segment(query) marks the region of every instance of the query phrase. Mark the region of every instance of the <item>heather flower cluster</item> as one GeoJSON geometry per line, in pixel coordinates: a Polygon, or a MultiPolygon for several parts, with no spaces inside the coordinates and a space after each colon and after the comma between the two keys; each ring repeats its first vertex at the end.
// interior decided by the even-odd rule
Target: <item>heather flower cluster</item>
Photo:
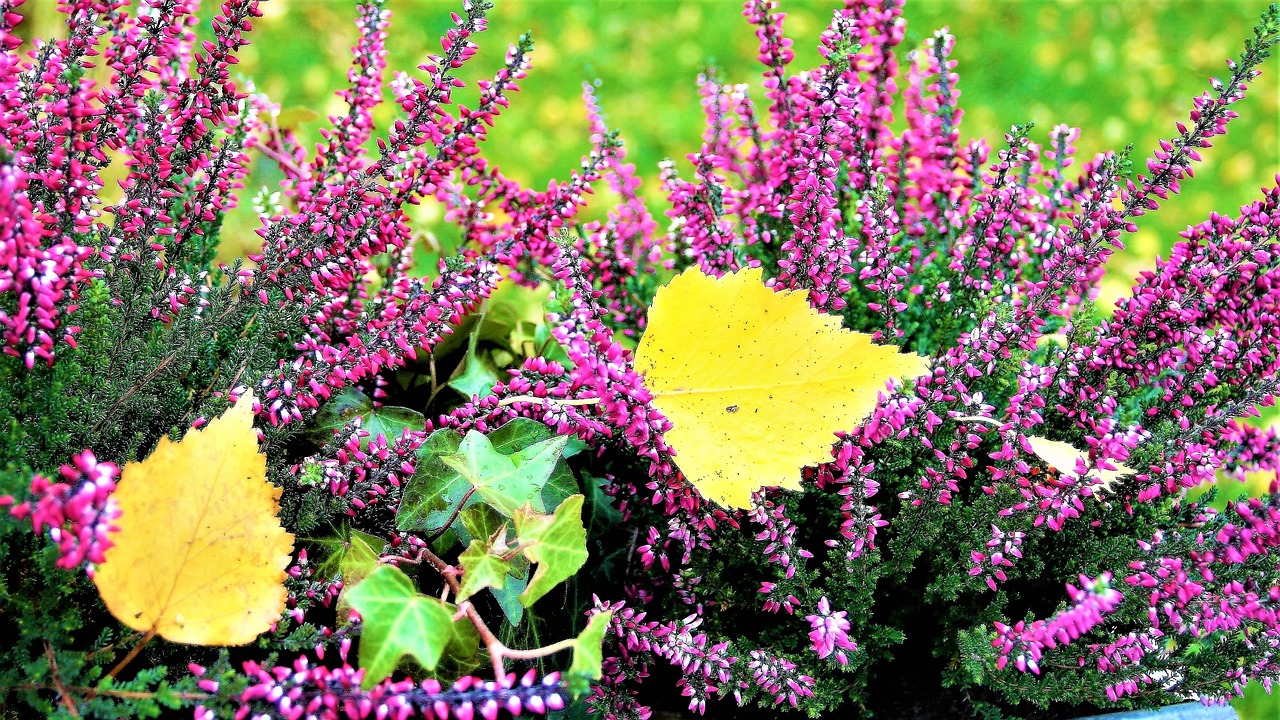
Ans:
{"type": "Polygon", "coordinates": [[[193,0],[60,0],[66,39],[22,45],[17,0],[0,1],[0,448],[4,614],[21,636],[0,672],[0,695],[50,715],[144,716],[181,704],[200,718],[484,718],[559,711],[575,702],[606,719],[647,718],[674,703],[699,714],[729,702],[767,715],[910,714],[923,697],[943,708],[1068,718],[1107,708],[1224,700],[1280,677],[1280,502],[1274,493],[1211,509],[1216,495],[1190,492],[1220,477],[1254,478],[1280,471],[1278,435],[1249,423],[1280,389],[1280,186],[1239,210],[1194,223],[1109,314],[1094,305],[1099,280],[1138,218],[1172,201],[1280,41],[1280,8],[1271,6],[1240,54],[1135,174],[1128,151],[1077,159],[1078,128],[1014,126],[998,143],[963,142],[956,38],[942,30],[910,50],[902,0],[842,0],[818,39],[819,67],[799,70],[778,1],[744,0],[744,30],[756,34],[763,93],[757,96],[739,68],[710,68],[695,80],[705,121],[700,147],[657,168],[636,168],[588,82],[581,165],[541,190],[522,186],[484,157],[483,143],[533,66],[533,40],[521,36],[466,101],[458,69],[474,61],[491,3],[462,0],[438,46],[415,72],[386,74],[391,15],[383,0],[361,1],[343,105],[313,148],[278,122],[280,108],[234,76],[235,55],[251,40],[258,0],[225,0],[202,42],[193,0]],[[874,411],[831,436],[831,460],[803,470],[802,491],[758,489],[748,510],[722,509],[687,482],[633,354],[658,286],[693,265],[714,276],[757,266],[772,289],[806,291],[810,306],[881,343],[930,358],[923,376],[889,380],[874,411]],[[286,574],[287,610],[257,645],[219,654],[170,644],[154,655],[111,621],[84,579],[112,542],[118,467],[147,456],[161,438],[203,426],[250,390],[282,524],[300,540],[286,574]],[[560,443],[535,488],[545,511],[575,496],[590,558],[547,600],[522,600],[536,578],[496,501],[459,467],[467,458],[440,442],[489,435],[493,462],[514,468],[533,444],[560,443]],[[435,668],[404,664],[376,679],[356,657],[374,618],[352,608],[351,589],[388,565],[461,626],[435,668]],[[255,194],[260,250],[227,266],[214,263],[223,227],[258,161],[277,167],[284,181],[255,194]],[[434,203],[460,239],[456,254],[420,267],[413,251],[426,232],[409,206],[434,203]],[[378,124],[385,90],[400,114],[385,128],[378,124]],[[476,549],[499,568],[477,582],[476,549]]]}
{"type": "Polygon", "coordinates": [[[1068,609],[1060,612],[1048,619],[1036,621],[1028,625],[1020,621],[1011,627],[1002,623],[995,623],[997,638],[992,644],[1000,650],[1001,655],[997,664],[1002,670],[1011,655],[1014,659],[1014,665],[1021,671],[1041,672],[1039,665],[1044,648],[1053,649],[1060,644],[1065,645],[1077,639],[1102,622],[1105,615],[1114,611],[1124,595],[1110,586],[1111,577],[1108,572],[1096,579],[1080,576],[1080,588],[1068,584],[1067,592],[1072,604],[1068,609]]]}
{"type": "Polygon", "coordinates": [[[31,499],[14,505],[13,496],[0,497],[0,507],[12,505],[8,514],[17,519],[30,519],[32,529],[37,535],[46,532],[59,551],[58,567],[70,569],[85,565],[88,572],[92,572],[92,565],[103,561],[105,552],[113,545],[109,535],[114,528],[112,523],[120,514],[111,496],[120,469],[111,462],[99,462],[91,451],[87,450],[74,457],[73,464],[61,466],[62,482],[56,482],[37,474],[32,480],[30,488],[31,499]]]}
{"type": "Polygon", "coordinates": [[[833,611],[828,600],[824,597],[818,601],[816,613],[805,617],[812,627],[809,637],[813,643],[812,647],[821,659],[833,655],[842,666],[849,663],[847,651],[857,650],[857,645],[847,636],[851,626],[848,620],[846,611],[833,611]]]}
{"type": "MultiPolygon", "coordinates": [[[[343,639],[338,646],[339,666],[334,668],[322,664],[325,654],[321,645],[315,649],[317,663],[304,655],[297,658],[291,667],[264,668],[250,660],[244,669],[251,683],[239,696],[240,706],[235,715],[236,720],[275,718],[290,720],[329,718],[348,720],[365,720],[369,718],[421,718],[425,720],[494,720],[505,715],[544,715],[564,708],[566,704],[564,691],[555,672],[539,679],[532,669],[519,678],[513,672],[491,682],[466,675],[449,685],[430,678],[416,684],[412,680],[384,681],[370,691],[360,690],[364,672],[351,667],[347,661],[351,640],[343,639]]],[[[212,679],[202,679],[197,685],[210,694],[219,692],[219,683],[212,679]]],[[[217,716],[211,708],[197,707],[194,716],[197,720],[212,720],[217,716]]],[[[190,671],[197,677],[205,676],[206,668],[193,664],[190,671]]]]}

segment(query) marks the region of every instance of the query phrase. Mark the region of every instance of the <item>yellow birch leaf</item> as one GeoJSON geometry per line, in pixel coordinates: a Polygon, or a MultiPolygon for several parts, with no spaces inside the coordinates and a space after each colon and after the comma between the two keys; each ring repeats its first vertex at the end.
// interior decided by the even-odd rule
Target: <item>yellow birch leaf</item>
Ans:
{"type": "MultiPolygon", "coordinates": [[[[1067,443],[1030,435],[1026,438],[1034,454],[1060,473],[1081,480],[1076,471],[1077,460],[1082,460],[1087,467],[1089,463],[1088,454],[1067,443]]],[[[1092,486],[1095,491],[1111,491],[1122,476],[1135,474],[1135,471],[1119,463],[1112,462],[1116,470],[1107,470],[1095,469],[1087,476],[1099,478],[1092,486]]]]}
{"type": "Polygon", "coordinates": [[[266,457],[259,452],[252,414],[253,396],[245,396],[231,409],[201,429],[191,431],[177,444],[163,437],[153,453],[143,461],[127,464],[113,496],[121,511],[111,547],[94,573],[94,580],[109,611],[129,628],[182,643],[208,645],[242,645],[250,642],[276,622],[285,608],[286,591],[284,583],[294,538],[282,528],[277,516],[281,491],[266,480],[266,457]]]}
{"type": "Polygon", "coordinates": [[[635,368],[642,373],[655,405],[673,424],[664,438],[676,452],[675,463],[704,497],[728,507],[747,508],[753,491],[772,486],[800,490],[801,468],[829,461],[835,431],[852,430],[872,412],[890,377],[915,377],[926,371],[929,359],[871,343],[871,335],[844,330],[840,319],[811,309],[805,291],[776,292],[763,284],[761,269],[747,269],[715,279],[692,267],[659,290],[649,311],[647,329],[637,350],[635,368]]]}

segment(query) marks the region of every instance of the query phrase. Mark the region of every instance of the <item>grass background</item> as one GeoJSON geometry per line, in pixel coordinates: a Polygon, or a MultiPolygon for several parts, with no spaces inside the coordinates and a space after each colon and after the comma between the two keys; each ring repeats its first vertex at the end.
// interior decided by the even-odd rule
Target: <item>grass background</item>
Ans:
{"type": "MultiPolygon", "coordinates": [[[[1265,5],[1261,0],[908,0],[906,49],[917,47],[937,28],[948,27],[955,34],[965,141],[979,136],[997,142],[1012,123],[1035,122],[1033,138],[1043,143],[1051,126],[1063,122],[1082,129],[1077,166],[1097,152],[1133,144],[1136,167],[1190,110],[1190,98],[1208,90],[1208,77],[1226,75],[1225,59],[1237,57],[1265,5]]],[[[524,31],[532,30],[536,44],[530,75],[491,134],[485,151],[511,177],[539,186],[574,169],[587,148],[585,115],[579,98],[583,80],[601,80],[599,94],[611,126],[621,130],[631,160],[638,164],[655,209],[661,209],[656,166],[665,157],[681,159],[699,146],[702,119],[694,82],[699,70],[714,62],[727,81],[759,84],[755,35],[742,17],[740,0],[498,0],[488,31],[477,38],[481,51],[460,75],[469,81],[491,75],[500,65],[508,44],[524,31]]],[[[1175,243],[1179,232],[1215,210],[1232,214],[1280,173],[1280,57],[1267,62],[1226,138],[1218,138],[1180,194],[1140,222],[1140,232],[1126,240],[1129,248],[1111,261],[1103,289],[1104,302],[1120,296],[1135,276],[1175,243]]],[[[345,112],[332,91],[343,85],[355,36],[353,0],[269,0],[236,69],[283,106],[282,123],[296,127],[304,138],[317,139],[326,115],[345,112]]],[[[411,70],[439,47],[438,40],[462,0],[390,0],[389,70],[411,70]]],[[[839,0],[783,0],[788,35],[795,40],[796,69],[817,64],[816,40],[839,0]]],[[[1280,720],[1280,700],[1255,687],[1236,705],[1245,720],[1280,720]]],[[[53,0],[32,0],[22,8],[36,36],[55,35],[58,21],[53,0]]],[[[241,217],[228,226],[227,246],[232,255],[253,249],[251,217],[241,217]]],[[[278,178],[266,162],[256,167],[246,195],[278,178]]],[[[416,219],[445,235],[428,210],[416,219]]],[[[458,92],[457,100],[470,104],[474,89],[458,92]]],[[[384,127],[393,116],[386,107],[379,124],[384,127]]]]}

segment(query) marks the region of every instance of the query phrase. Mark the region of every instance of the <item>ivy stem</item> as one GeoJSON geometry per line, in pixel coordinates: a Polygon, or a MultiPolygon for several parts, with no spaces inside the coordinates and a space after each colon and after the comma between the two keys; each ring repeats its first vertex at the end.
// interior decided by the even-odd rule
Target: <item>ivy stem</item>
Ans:
{"type": "MultiPolygon", "coordinates": [[[[574,646],[576,639],[567,639],[543,647],[524,650],[508,648],[489,629],[470,600],[464,600],[458,604],[458,615],[464,614],[472,623],[490,655],[496,679],[500,679],[505,676],[504,658],[516,660],[534,660],[574,646]]],[[[457,569],[437,556],[428,549],[423,548],[420,552],[421,558],[425,559],[439,572],[455,595],[459,594],[460,585],[457,579],[457,569]]]]}
{"type": "Polygon", "coordinates": [[[576,638],[569,638],[540,648],[525,650],[520,650],[507,648],[503,647],[503,657],[515,660],[531,660],[553,654],[556,652],[573,647],[576,642],[576,638]]]}
{"type": "Polygon", "coordinates": [[[565,406],[585,406],[599,404],[600,398],[568,399],[562,399],[547,397],[540,397],[528,395],[518,395],[505,398],[498,403],[499,408],[521,402],[544,405],[549,403],[553,403],[565,406]]]}
{"type": "Polygon", "coordinates": [[[446,532],[456,519],[467,502],[476,490],[476,486],[472,486],[467,491],[455,507],[449,518],[436,530],[431,535],[424,540],[429,545],[446,532]]]}
{"type": "MultiPolygon", "coordinates": [[[[501,642],[489,629],[475,608],[470,601],[464,601],[459,604],[459,612],[464,612],[475,628],[490,655],[496,679],[500,679],[505,676],[505,667],[502,659],[505,648],[501,642]]],[[[455,595],[458,595],[460,588],[456,575],[456,568],[443,560],[428,549],[422,548],[419,555],[427,561],[439,572],[455,595]]]]}

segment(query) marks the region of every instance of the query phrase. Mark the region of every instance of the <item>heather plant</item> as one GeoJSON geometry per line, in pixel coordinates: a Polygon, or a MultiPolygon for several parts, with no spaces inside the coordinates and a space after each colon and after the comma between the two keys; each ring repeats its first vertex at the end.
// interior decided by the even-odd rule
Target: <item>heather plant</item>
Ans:
{"type": "MultiPolygon", "coordinates": [[[[948,32],[902,54],[904,25],[897,0],[846,0],[820,38],[822,65],[798,72],[774,0],[746,0],[743,14],[759,40],[764,93],[758,98],[725,67],[697,78],[707,127],[687,169],[668,161],[657,174],[668,203],[665,231],[640,196],[640,176],[585,85],[590,130],[580,170],[542,190],[520,186],[483,157],[481,144],[529,69],[533,41],[520,37],[471,107],[452,102],[491,4],[468,0],[419,73],[384,77],[389,13],[381,0],[361,3],[345,105],[316,149],[304,148],[274,120],[279,109],[231,76],[236,54],[250,39],[258,0],[226,0],[201,42],[194,0],[60,0],[68,34],[18,55],[16,0],[0,0],[0,329],[4,572],[0,608],[15,640],[0,669],[4,708],[61,717],[461,717],[563,713],[637,719],[680,704],[699,714],[730,703],[777,715],[1072,717],[1107,708],[1224,701],[1278,676],[1280,491],[1214,509],[1215,493],[1188,493],[1217,478],[1280,473],[1280,440],[1243,420],[1274,401],[1280,357],[1280,190],[1194,226],[1108,315],[1092,304],[1106,262],[1140,218],[1177,193],[1280,38],[1280,7],[1270,6],[1241,54],[1137,173],[1126,149],[1073,167],[1076,129],[1013,127],[999,145],[960,142],[960,90],[948,32]],[[172,531],[176,515],[148,518],[125,485],[205,497],[232,446],[197,452],[234,419],[245,427],[233,453],[261,470],[281,532],[292,536],[276,620],[253,640],[185,641],[98,597],[131,526],[172,531]],[[875,408],[819,435],[821,455],[783,480],[760,479],[752,462],[722,462],[812,443],[790,402],[728,401],[722,412],[749,429],[717,439],[665,403],[692,389],[659,384],[652,350],[707,342],[660,324],[716,306],[671,300],[676,275],[718,287],[757,282],[765,297],[800,298],[811,323],[869,349],[852,384],[875,408]],[[262,249],[230,266],[214,263],[225,217],[250,191],[262,249]],[[413,265],[414,245],[428,241],[410,209],[438,203],[463,240],[433,268],[413,265]],[[285,176],[280,188],[244,189],[250,163],[271,162],[285,176]],[[372,120],[387,91],[403,114],[381,130],[372,120]],[[614,203],[589,208],[588,194],[604,185],[614,203]],[[692,468],[712,463],[715,486],[692,468]]],[[[825,364],[790,378],[759,363],[712,390],[721,394],[787,385],[819,402],[825,364]]],[[[727,335],[688,363],[758,355],[778,335],[727,335]]],[[[152,543],[157,559],[202,554],[202,540],[152,543]]],[[[803,364],[818,356],[815,341],[790,338],[783,349],[803,364]]],[[[156,579],[159,563],[135,562],[125,580],[156,579]]],[[[243,500],[232,493],[207,501],[225,511],[243,500]]]]}

